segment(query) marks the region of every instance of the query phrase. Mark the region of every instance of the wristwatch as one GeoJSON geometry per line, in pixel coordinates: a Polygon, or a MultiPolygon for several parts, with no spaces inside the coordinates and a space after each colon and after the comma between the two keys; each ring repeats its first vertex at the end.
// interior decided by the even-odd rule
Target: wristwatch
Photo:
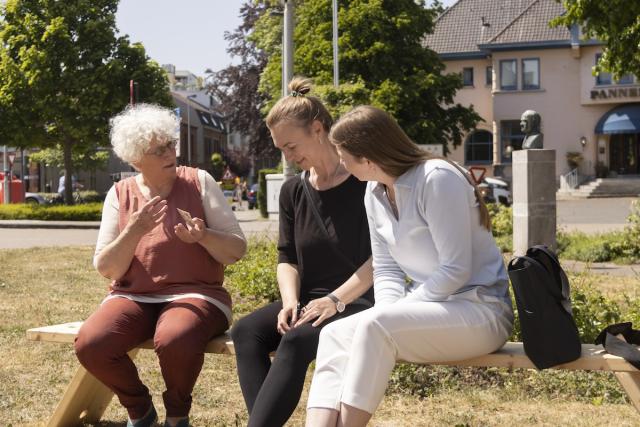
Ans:
{"type": "Polygon", "coordinates": [[[327,294],[327,296],[330,299],[336,304],[336,309],[338,313],[341,313],[345,311],[346,305],[341,301],[332,293],[327,294]]]}

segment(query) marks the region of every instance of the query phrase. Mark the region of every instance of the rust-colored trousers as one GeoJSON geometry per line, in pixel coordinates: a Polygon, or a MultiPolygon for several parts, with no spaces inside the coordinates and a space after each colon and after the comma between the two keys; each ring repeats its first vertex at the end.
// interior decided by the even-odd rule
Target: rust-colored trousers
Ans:
{"type": "Polygon", "coordinates": [[[80,362],[86,369],[114,392],[132,419],[142,418],[148,410],[152,401],[147,387],[141,382],[136,367],[127,353],[139,344],[152,337],[166,387],[163,397],[167,417],[180,417],[189,415],[192,400],[191,394],[204,360],[204,350],[208,342],[213,336],[223,333],[228,327],[227,317],[216,306],[205,300],[195,298],[183,299],[166,303],[142,303],[119,297],[108,300],[83,323],[75,342],[75,351],[80,362]]]}

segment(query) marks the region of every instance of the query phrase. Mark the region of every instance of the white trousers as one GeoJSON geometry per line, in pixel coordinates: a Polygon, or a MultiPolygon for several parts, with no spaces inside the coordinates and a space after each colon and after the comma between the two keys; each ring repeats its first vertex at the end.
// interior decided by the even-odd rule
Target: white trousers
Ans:
{"type": "Polygon", "coordinates": [[[372,414],[383,398],[391,372],[397,360],[419,363],[462,360],[496,351],[505,343],[511,332],[513,317],[509,308],[499,303],[485,303],[461,299],[444,302],[405,302],[401,300],[393,304],[374,307],[327,325],[321,332],[315,371],[306,408],[329,408],[339,410],[341,402],[372,414]]]}

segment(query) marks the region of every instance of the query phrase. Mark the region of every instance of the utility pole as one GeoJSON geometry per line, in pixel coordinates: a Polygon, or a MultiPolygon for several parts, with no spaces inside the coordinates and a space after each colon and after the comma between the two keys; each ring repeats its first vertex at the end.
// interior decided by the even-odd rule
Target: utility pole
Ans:
{"type": "Polygon", "coordinates": [[[192,162],[191,136],[190,119],[190,110],[191,108],[190,103],[190,99],[196,98],[197,94],[187,95],[187,106],[186,104],[187,110],[188,121],[187,138],[187,165],[191,166],[192,162]]]}
{"type": "Polygon", "coordinates": [[[11,172],[9,167],[8,158],[8,149],[7,145],[4,145],[3,154],[4,179],[3,195],[4,201],[3,199],[4,204],[9,204],[11,200],[10,194],[11,186],[11,172]]]}
{"type": "MultiPolygon", "coordinates": [[[[294,51],[293,40],[294,18],[294,0],[280,0],[284,10],[283,48],[283,65],[282,74],[283,96],[288,96],[288,85],[293,76],[293,57],[294,51]]],[[[285,181],[294,176],[295,174],[295,169],[293,163],[287,161],[283,153],[282,155],[282,159],[284,179],[285,181]]]]}
{"type": "Polygon", "coordinates": [[[334,87],[339,86],[339,71],[338,48],[338,7],[337,0],[332,0],[332,11],[333,33],[333,65],[334,71],[333,76],[334,82],[333,80],[334,87]]]}

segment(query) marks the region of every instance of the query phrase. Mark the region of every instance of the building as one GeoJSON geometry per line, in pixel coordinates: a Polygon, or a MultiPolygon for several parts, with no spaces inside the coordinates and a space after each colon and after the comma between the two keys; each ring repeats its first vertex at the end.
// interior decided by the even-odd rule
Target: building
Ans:
{"type": "Polygon", "coordinates": [[[211,155],[216,152],[224,154],[227,148],[227,127],[221,115],[215,111],[216,104],[212,97],[203,91],[195,92],[170,91],[181,118],[180,137],[178,152],[179,164],[195,166],[207,170],[211,170],[211,155]]]}
{"type": "Polygon", "coordinates": [[[459,0],[436,20],[434,33],[425,37],[425,44],[438,53],[446,67],[446,72],[462,74],[464,87],[458,91],[454,102],[473,107],[484,120],[465,139],[464,143],[450,153],[450,158],[469,166],[485,167],[489,174],[511,177],[511,151],[520,149],[524,135],[520,130],[520,116],[526,110],[536,110],[542,117],[541,130],[544,135],[544,147],[557,150],[557,174],[569,173],[568,157],[581,159],[578,169],[581,176],[616,176],[640,174],[638,159],[640,155],[640,85],[637,77],[627,75],[615,82],[609,74],[592,75],[592,70],[602,51],[602,44],[593,40],[582,40],[579,28],[549,27],[548,22],[563,13],[563,6],[554,0],[459,0]]]}
{"type": "Polygon", "coordinates": [[[169,84],[171,90],[190,91],[198,91],[203,89],[203,79],[199,77],[187,70],[177,70],[174,64],[163,64],[162,68],[166,71],[169,84]]]}

